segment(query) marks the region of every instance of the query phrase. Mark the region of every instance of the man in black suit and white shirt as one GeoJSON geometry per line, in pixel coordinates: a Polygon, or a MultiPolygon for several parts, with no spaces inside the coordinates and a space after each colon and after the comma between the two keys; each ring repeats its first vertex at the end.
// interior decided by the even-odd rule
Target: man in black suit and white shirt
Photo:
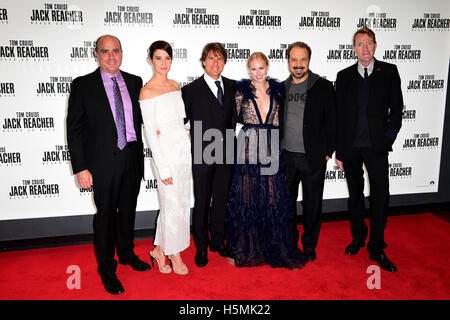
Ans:
{"type": "Polygon", "coordinates": [[[377,46],[374,32],[368,28],[361,28],[355,32],[353,39],[353,48],[358,58],[357,63],[339,72],[336,81],[336,86],[338,113],[338,131],[336,153],[336,163],[345,173],[349,191],[349,201],[350,223],[353,240],[344,251],[351,255],[356,254],[365,245],[368,229],[364,221],[364,172],[362,166],[366,167],[370,182],[370,205],[371,209],[369,241],[366,248],[370,253],[370,259],[378,262],[383,269],[390,271],[397,271],[396,267],[387,257],[383,250],[387,245],[384,240],[384,232],[387,222],[387,211],[389,199],[388,153],[392,150],[392,146],[401,127],[403,102],[400,78],[396,65],[379,61],[373,57],[377,46]]]}
{"type": "Polygon", "coordinates": [[[226,130],[235,128],[235,88],[234,81],[226,78],[221,75],[227,59],[227,52],[220,43],[209,43],[204,47],[200,61],[205,71],[204,75],[182,88],[182,95],[186,110],[186,116],[190,123],[190,128],[193,162],[193,174],[195,206],[193,210],[193,235],[196,248],[195,262],[197,266],[204,267],[208,264],[207,254],[208,244],[211,251],[216,252],[225,257],[229,255],[225,240],[226,209],[233,165],[227,159],[233,150],[227,150],[227,140],[235,137],[227,137],[226,130]],[[221,137],[213,137],[211,143],[208,138],[209,134],[217,134],[221,137]]]}
{"type": "Polygon", "coordinates": [[[94,72],[74,79],[68,104],[67,125],[67,139],[71,157],[72,168],[80,188],[92,188],[97,211],[94,217],[94,247],[98,265],[98,271],[106,291],[113,294],[120,294],[125,290],[116,276],[115,243],[120,264],[126,264],[138,271],[145,271],[150,269],[149,265],[138,258],[134,252],[134,226],[137,200],[144,171],[143,149],[141,131],[142,118],[138,102],[139,93],[142,86],[142,78],[119,70],[122,62],[122,50],[120,42],[115,36],[103,35],[96,42],[95,54],[100,66],[94,72]]]}

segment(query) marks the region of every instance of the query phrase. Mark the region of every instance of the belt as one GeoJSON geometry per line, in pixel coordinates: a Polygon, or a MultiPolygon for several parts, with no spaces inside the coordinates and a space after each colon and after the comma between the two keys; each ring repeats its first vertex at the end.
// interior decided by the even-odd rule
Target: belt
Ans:
{"type": "Polygon", "coordinates": [[[137,145],[139,143],[136,141],[130,141],[132,142],[127,142],[127,144],[125,146],[122,150],[122,151],[126,149],[130,148],[137,145]]]}

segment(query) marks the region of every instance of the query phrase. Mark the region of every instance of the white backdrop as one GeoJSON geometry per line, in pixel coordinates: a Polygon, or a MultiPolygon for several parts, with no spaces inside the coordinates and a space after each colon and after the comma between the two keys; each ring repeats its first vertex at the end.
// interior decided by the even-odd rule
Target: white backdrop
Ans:
{"type": "MultiPolygon", "coordinates": [[[[204,73],[199,60],[202,48],[207,42],[218,41],[224,44],[230,55],[223,74],[232,79],[247,77],[246,59],[253,51],[262,51],[269,56],[271,65],[269,73],[272,77],[283,80],[289,75],[285,54],[288,43],[303,41],[312,47],[311,70],[334,82],[337,72],[356,61],[351,49],[352,34],[364,23],[375,30],[378,46],[375,56],[379,59],[397,64],[401,76],[404,99],[404,122],[390,157],[390,193],[395,194],[437,192],[438,184],[450,45],[449,28],[450,2],[443,0],[417,1],[369,1],[357,0],[339,1],[327,0],[305,1],[280,0],[276,2],[265,0],[230,1],[224,2],[171,0],[162,2],[140,0],[128,1],[97,1],[79,0],[75,2],[27,1],[0,0],[0,220],[92,214],[96,211],[90,190],[78,190],[71,169],[65,134],[65,121],[70,84],[73,78],[91,72],[98,66],[93,54],[94,41],[102,34],[114,34],[121,40],[124,53],[122,69],[141,76],[146,83],[151,77],[152,71],[146,60],[147,49],[153,41],[162,39],[172,43],[174,50],[174,60],[170,77],[185,85],[204,73]]],[[[137,211],[157,210],[156,183],[151,174],[148,147],[145,153],[146,181],[142,183],[137,211]]],[[[338,170],[333,159],[328,162],[324,199],[346,198],[348,194],[343,172],[338,170]]]]}

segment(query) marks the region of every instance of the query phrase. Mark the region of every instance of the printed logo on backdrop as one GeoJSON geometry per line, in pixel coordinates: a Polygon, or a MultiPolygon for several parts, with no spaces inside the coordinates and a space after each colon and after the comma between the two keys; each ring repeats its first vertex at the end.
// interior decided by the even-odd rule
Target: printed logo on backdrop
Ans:
{"type": "Polygon", "coordinates": [[[356,54],[355,53],[351,44],[338,44],[336,48],[328,49],[328,53],[326,57],[326,61],[331,63],[334,62],[356,62],[357,58],[356,54]]]}
{"type": "Polygon", "coordinates": [[[385,61],[393,63],[398,62],[420,62],[422,54],[422,50],[413,48],[411,44],[403,45],[394,45],[392,50],[385,50],[382,58],[385,61]]]}
{"type": "Polygon", "coordinates": [[[359,17],[356,27],[358,28],[367,27],[374,30],[374,32],[379,31],[396,31],[398,19],[389,15],[384,12],[380,12],[379,8],[375,6],[368,8],[367,16],[363,17],[359,17]]]}
{"type": "Polygon", "coordinates": [[[417,185],[414,187],[419,188],[433,188],[436,184],[434,180],[431,180],[428,184],[422,185],[417,185]]]}
{"type": "Polygon", "coordinates": [[[80,196],[91,196],[93,192],[93,188],[89,188],[87,189],[83,188],[79,188],[79,192],[80,196]]]}
{"type": "Polygon", "coordinates": [[[32,9],[30,17],[30,23],[34,25],[62,25],[70,27],[82,27],[84,22],[83,17],[83,13],[78,6],[65,4],[60,4],[44,3],[41,7],[32,9]]]}
{"type": "Polygon", "coordinates": [[[187,61],[188,54],[188,50],[187,48],[177,47],[178,46],[174,43],[170,43],[170,44],[172,48],[173,59],[176,60],[187,61]]]}
{"type": "Polygon", "coordinates": [[[208,12],[206,8],[185,8],[180,12],[175,12],[173,17],[172,24],[174,28],[220,28],[220,14],[208,12]]]}
{"type": "Polygon", "coordinates": [[[6,8],[0,8],[0,24],[7,24],[9,23],[8,18],[8,13],[6,8]]]}
{"type": "MultiPolygon", "coordinates": [[[[146,179],[145,182],[144,188],[145,192],[153,192],[157,191],[157,179],[146,179]]],[[[144,147],[144,161],[150,161],[151,157],[152,159],[152,154],[150,148],[146,147],[144,147]]]]}
{"type": "Polygon", "coordinates": [[[46,116],[42,116],[41,112],[15,112],[14,116],[8,117],[3,118],[1,123],[2,127],[2,132],[7,133],[29,132],[33,132],[38,131],[38,132],[53,131],[55,130],[55,122],[53,117],[46,116]]]}
{"type": "Polygon", "coordinates": [[[269,50],[268,59],[273,62],[279,62],[281,61],[286,62],[287,56],[287,49],[289,45],[290,44],[282,43],[279,46],[279,48],[270,48],[269,50]]]}
{"type": "Polygon", "coordinates": [[[15,84],[11,82],[0,82],[0,98],[4,98],[15,97],[15,92],[16,94],[15,88],[15,84]]]}
{"type": "Polygon", "coordinates": [[[22,164],[22,156],[20,152],[16,152],[8,150],[6,147],[0,147],[0,167],[5,166],[21,166],[22,164]]]}
{"type": "Polygon", "coordinates": [[[441,13],[424,13],[422,18],[414,18],[411,28],[412,31],[450,31],[450,18],[441,18],[441,13]]]}
{"type": "Polygon", "coordinates": [[[15,185],[11,185],[8,194],[10,199],[47,198],[52,198],[60,196],[60,188],[59,184],[51,183],[47,183],[45,179],[25,179],[15,185]]]}
{"type": "Polygon", "coordinates": [[[417,111],[416,109],[409,106],[404,105],[403,107],[402,114],[402,118],[404,122],[415,122],[416,118],[417,111]]]}
{"type": "Polygon", "coordinates": [[[428,133],[415,133],[409,138],[405,138],[403,144],[402,148],[406,151],[411,150],[424,150],[435,149],[439,147],[439,137],[434,137],[428,133]]]}
{"type": "Polygon", "coordinates": [[[72,46],[70,50],[69,56],[71,61],[77,62],[82,61],[89,61],[94,60],[96,59],[95,54],[95,47],[94,45],[95,41],[83,41],[81,46],[72,46]]]}
{"type": "Polygon", "coordinates": [[[157,190],[157,179],[146,179],[145,182],[144,188],[145,192],[156,192],[157,190]]]}
{"type": "Polygon", "coordinates": [[[148,161],[152,158],[152,154],[150,148],[148,147],[144,147],[143,149],[144,157],[144,161],[148,161]]]}
{"type": "Polygon", "coordinates": [[[409,79],[407,83],[407,91],[410,92],[418,92],[418,93],[434,91],[443,91],[445,87],[445,80],[443,79],[437,79],[436,75],[418,75],[417,79],[409,79]]]}
{"type": "Polygon", "coordinates": [[[200,77],[201,76],[188,76],[190,75],[187,76],[185,81],[182,81],[178,82],[178,83],[180,87],[181,88],[186,85],[192,82],[200,77]]]}
{"type": "Polygon", "coordinates": [[[412,167],[410,166],[406,166],[401,163],[389,163],[389,177],[393,179],[410,178],[412,177],[412,167]]]}
{"type": "Polygon", "coordinates": [[[309,16],[304,16],[300,17],[298,24],[298,28],[301,30],[328,30],[326,31],[340,30],[342,18],[334,16],[328,11],[311,11],[309,16]]]}
{"type": "Polygon", "coordinates": [[[246,48],[240,48],[239,43],[222,43],[222,44],[227,52],[227,63],[228,61],[232,62],[235,61],[242,62],[240,61],[245,61],[249,58],[250,54],[250,49],[246,48]]]}
{"type": "Polygon", "coordinates": [[[282,17],[278,15],[271,15],[270,10],[264,9],[266,10],[255,10],[253,9],[249,11],[249,14],[241,14],[238,19],[237,24],[238,29],[255,29],[253,28],[262,29],[282,29],[282,17]]]}
{"type": "Polygon", "coordinates": [[[68,147],[68,145],[55,145],[52,149],[48,150],[44,150],[42,153],[42,163],[45,165],[57,165],[62,163],[69,163],[70,161],[70,153],[68,147]]]}
{"type": "Polygon", "coordinates": [[[345,172],[339,169],[340,168],[336,165],[334,165],[332,170],[326,170],[325,175],[325,180],[326,184],[328,182],[332,183],[334,182],[345,181],[345,172]]]}
{"type": "Polygon", "coordinates": [[[142,10],[139,6],[129,6],[119,5],[114,9],[110,11],[106,11],[104,15],[103,22],[104,26],[115,27],[153,27],[153,13],[142,10]]]}
{"type": "Polygon", "coordinates": [[[49,81],[45,82],[38,82],[36,88],[36,95],[39,97],[46,97],[67,96],[70,94],[71,88],[72,77],[64,76],[50,76],[49,81]]]}
{"type": "Polygon", "coordinates": [[[49,61],[49,48],[45,46],[36,46],[33,40],[9,40],[9,43],[6,45],[0,45],[0,61],[30,61],[34,62],[39,61],[49,61]]]}

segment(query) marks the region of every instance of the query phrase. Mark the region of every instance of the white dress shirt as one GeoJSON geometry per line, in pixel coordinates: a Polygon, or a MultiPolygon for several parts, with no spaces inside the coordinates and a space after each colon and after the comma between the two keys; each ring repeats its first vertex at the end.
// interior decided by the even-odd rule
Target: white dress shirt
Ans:
{"type": "Polygon", "coordinates": [[[220,75],[219,79],[215,80],[205,73],[204,76],[204,78],[209,87],[216,98],[217,98],[217,94],[218,88],[215,82],[216,80],[220,81],[220,82],[224,96],[225,94],[225,92],[223,84],[222,78],[220,75]]]}
{"type": "Polygon", "coordinates": [[[372,60],[368,66],[366,67],[364,67],[358,60],[358,68],[357,68],[360,75],[364,78],[364,68],[368,68],[367,69],[368,76],[370,76],[374,68],[374,59],[372,59],[372,60]]]}

